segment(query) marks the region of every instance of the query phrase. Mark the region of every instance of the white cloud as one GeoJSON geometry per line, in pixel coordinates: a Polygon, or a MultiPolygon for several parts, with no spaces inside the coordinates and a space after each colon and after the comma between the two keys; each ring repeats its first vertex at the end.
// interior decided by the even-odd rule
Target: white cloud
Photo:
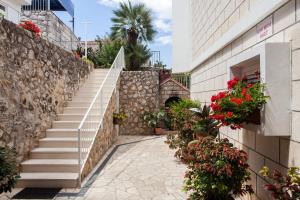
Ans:
{"type": "MultiPolygon", "coordinates": [[[[172,15],[172,0],[130,0],[134,3],[143,3],[149,8],[153,11],[155,20],[154,21],[154,25],[160,30],[164,32],[169,32],[171,31],[171,27],[170,22],[172,15]]],[[[98,3],[109,7],[118,7],[119,2],[126,2],[129,0],[98,0],[98,3]]]]}
{"type": "Polygon", "coordinates": [[[154,25],[160,30],[164,32],[171,32],[171,23],[167,20],[158,19],[154,21],[154,25]]]}
{"type": "Polygon", "coordinates": [[[162,45],[168,45],[172,43],[172,36],[171,35],[167,35],[165,36],[161,36],[157,38],[156,42],[162,45]]]}
{"type": "MultiPolygon", "coordinates": [[[[171,19],[172,13],[172,0],[130,0],[134,3],[143,3],[149,8],[161,19],[171,19]]],[[[99,3],[103,5],[113,7],[117,7],[120,2],[127,2],[127,0],[98,0],[98,4],[99,3]]]]}

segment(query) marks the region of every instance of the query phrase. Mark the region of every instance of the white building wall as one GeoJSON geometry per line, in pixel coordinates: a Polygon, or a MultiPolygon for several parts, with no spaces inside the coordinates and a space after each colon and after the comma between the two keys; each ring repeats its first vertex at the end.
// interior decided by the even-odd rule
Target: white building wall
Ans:
{"type": "MultiPolygon", "coordinates": [[[[264,165],[284,171],[289,167],[294,166],[300,167],[300,0],[290,0],[286,1],[280,1],[277,8],[255,24],[246,31],[222,48],[210,56],[193,69],[186,68],[186,72],[192,69],[191,84],[191,97],[205,103],[210,104],[210,99],[212,95],[227,88],[227,65],[229,60],[235,56],[264,44],[272,42],[289,42],[291,47],[291,57],[290,61],[291,71],[291,87],[285,89],[291,91],[291,101],[290,105],[291,121],[291,137],[280,137],[264,136],[255,132],[243,129],[234,131],[228,128],[222,128],[222,137],[227,137],[238,147],[248,152],[252,178],[251,182],[259,199],[270,199],[269,194],[263,188],[265,181],[258,173],[262,166],[264,165]],[[260,27],[269,20],[273,23],[266,36],[260,36],[260,27]]],[[[254,9],[265,2],[271,2],[264,0],[190,0],[192,11],[192,35],[191,39],[192,63],[197,61],[202,56],[224,36],[232,27],[236,25],[254,9]]],[[[178,48],[177,45],[172,48],[178,48]]]]}
{"type": "Polygon", "coordinates": [[[15,23],[18,24],[20,21],[21,6],[27,4],[28,4],[32,1],[28,0],[0,0],[0,4],[5,7],[5,11],[4,14],[6,19],[15,23]]]}
{"type": "Polygon", "coordinates": [[[190,40],[191,36],[191,13],[190,4],[189,0],[173,0],[172,13],[173,20],[172,24],[173,34],[173,60],[173,72],[176,73],[185,72],[187,67],[190,65],[191,61],[191,43],[192,41],[190,40]]]}

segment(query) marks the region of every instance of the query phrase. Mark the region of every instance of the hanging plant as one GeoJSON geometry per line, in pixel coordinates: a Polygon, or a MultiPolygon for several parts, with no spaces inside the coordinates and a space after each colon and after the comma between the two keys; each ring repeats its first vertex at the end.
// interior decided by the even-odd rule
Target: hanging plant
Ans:
{"type": "Polygon", "coordinates": [[[129,117],[124,113],[113,113],[113,124],[118,125],[123,125],[125,120],[129,117]]]}
{"type": "Polygon", "coordinates": [[[41,31],[39,27],[37,25],[30,21],[24,20],[25,21],[21,21],[23,22],[18,25],[23,28],[24,28],[24,29],[29,31],[33,33],[37,36],[40,36],[41,31]]]}
{"type": "Polygon", "coordinates": [[[243,123],[247,123],[260,124],[260,111],[265,103],[269,97],[264,95],[264,91],[265,85],[258,82],[253,84],[247,83],[247,79],[240,80],[237,78],[228,81],[228,90],[217,93],[219,94],[211,96],[211,107],[214,112],[211,117],[219,121],[224,126],[229,126],[233,129],[240,128],[242,127],[243,123]]]}

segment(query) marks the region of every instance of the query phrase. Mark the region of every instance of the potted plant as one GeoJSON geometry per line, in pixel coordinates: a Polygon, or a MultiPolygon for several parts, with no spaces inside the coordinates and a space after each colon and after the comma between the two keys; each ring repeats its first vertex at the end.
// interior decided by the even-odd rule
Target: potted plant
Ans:
{"type": "Polygon", "coordinates": [[[166,113],[162,110],[158,110],[160,111],[152,113],[150,112],[146,112],[143,117],[143,120],[147,123],[148,127],[153,128],[155,134],[159,135],[163,134],[163,130],[160,125],[162,121],[163,121],[166,116],[166,113]]]}
{"type": "Polygon", "coordinates": [[[39,27],[37,25],[30,21],[24,20],[25,21],[21,21],[23,22],[19,24],[19,26],[26,30],[30,31],[31,32],[37,36],[40,36],[41,31],[39,27]]]}
{"type": "Polygon", "coordinates": [[[280,200],[287,200],[300,199],[300,183],[299,168],[295,167],[290,167],[286,175],[284,177],[278,170],[274,170],[272,174],[270,171],[268,167],[264,166],[260,172],[261,175],[266,178],[269,183],[264,186],[267,191],[271,192],[271,195],[273,199],[280,200]]]}
{"type": "Polygon", "coordinates": [[[12,150],[6,147],[0,147],[0,194],[4,192],[11,192],[12,188],[16,185],[18,179],[20,178],[18,170],[16,161],[15,152],[12,150]]]}
{"type": "Polygon", "coordinates": [[[269,97],[264,95],[264,85],[258,82],[253,84],[247,83],[247,79],[240,80],[237,78],[228,81],[228,90],[220,92],[218,94],[211,97],[212,102],[210,106],[214,112],[211,117],[221,122],[225,126],[229,126],[233,129],[240,128],[246,123],[252,123],[258,125],[260,124],[260,111],[264,104],[266,104],[267,100],[269,97]]]}
{"type": "Polygon", "coordinates": [[[252,194],[253,192],[252,186],[245,183],[250,180],[250,173],[248,170],[249,166],[247,163],[247,153],[234,147],[227,139],[215,139],[214,137],[208,136],[192,142],[188,146],[188,155],[187,159],[188,163],[188,170],[185,176],[186,177],[184,189],[189,195],[189,199],[198,200],[198,199],[209,200],[232,200],[236,197],[242,196],[246,194],[252,194]]]}
{"type": "Polygon", "coordinates": [[[127,118],[128,116],[124,113],[113,113],[113,124],[118,125],[122,125],[127,118]]]}

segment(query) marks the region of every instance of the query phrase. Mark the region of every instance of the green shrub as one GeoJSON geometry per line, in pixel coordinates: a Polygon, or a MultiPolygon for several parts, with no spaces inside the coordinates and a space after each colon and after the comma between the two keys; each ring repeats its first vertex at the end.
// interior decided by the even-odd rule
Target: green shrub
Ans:
{"type": "Polygon", "coordinates": [[[84,56],[83,58],[82,56],[82,60],[88,64],[88,65],[93,66],[94,64],[91,60],[84,56]]]}
{"type": "Polygon", "coordinates": [[[232,200],[236,197],[243,196],[248,193],[252,195],[253,191],[251,185],[246,185],[246,182],[250,180],[249,166],[247,162],[248,157],[246,152],[239,150],[235,147],[226,139],[217,140],[213,137],[208,136],[200,139],[189,144],[187,150],[188,171],[186,172],[186,176],[184,190],[189,193],[189,199],[194,200],[232,200]]]}
{"type": "Polygon", "coordinates": [[[119,39],[112,40],[110,39],[98,39],[99,47],[99,48],[96,53],[97,61],[97,65],[102,67],[105,68],[110,68],[114,61],[120,49],[124,44],[124,41],[123,41],[119,39]]]}
{"type": "Polygon", "coordinates": [[[193,131],[194,131],[197,138],[201,137],[210,136],[217,137],[217,136],[219,133],[219,129],[221,125],[219,122],[211,117],[211,108],[208,106],[204,105],[203,108],[199,109],[192,109],[199,118],[198,119],[193,127],[193,131]]]}
{"type": "Polygon", "coordinates": [[[270,192],[273,199],[286,200],[296,200],[300,199],[300,177],[299,173],[300,171],[298,167],[293,167],[289,168],[287,173],[288,174],[284,175],[276,169],[271,172],[270,171],[268,167],[264,166],[260,172],[261,175],[266,178],[266,179],[268,183],[264,185],[265,190],[269,191],[270,192]]]}
{"type": "Polygon", "coordinates": [[[15,152],[12,150],[6,147],[0,147],[0,194],[4,192],[11,192],[12,188],[16,185],[18,179],[20,178],[18,170],[16,161],[15,152]]]}
{"type": "Polygon", "coordinates": [[[155,128],[159,127],[161,123],[165,120],[166,116],[166,115],[165,111],[161,109],[157,112],[145,112],[143,116],[143,119],[146,124],[147,122],[147,126],[151,128],[155,128]]]}
{"type": "Polygon", "coordinates": [[[177,149],[175,156],[179,158],[183,159],[185,154],[186,148],[189,142],[193,141],[195,139],[194,134],[193,126],[194,126],[197,120],[197,116],[195,115],[196,114],[189,109],[193,108],[197,108],[199,109],[201,107],[199,102],[188,99],[183,99],[171,105],[170,111],[171,121],[173,128],[174,129],[179,131],[179,133],[175,135],[171,134],[167,136],[167,140],[166,142],[172,150],[173,149],[177,149]]]}

